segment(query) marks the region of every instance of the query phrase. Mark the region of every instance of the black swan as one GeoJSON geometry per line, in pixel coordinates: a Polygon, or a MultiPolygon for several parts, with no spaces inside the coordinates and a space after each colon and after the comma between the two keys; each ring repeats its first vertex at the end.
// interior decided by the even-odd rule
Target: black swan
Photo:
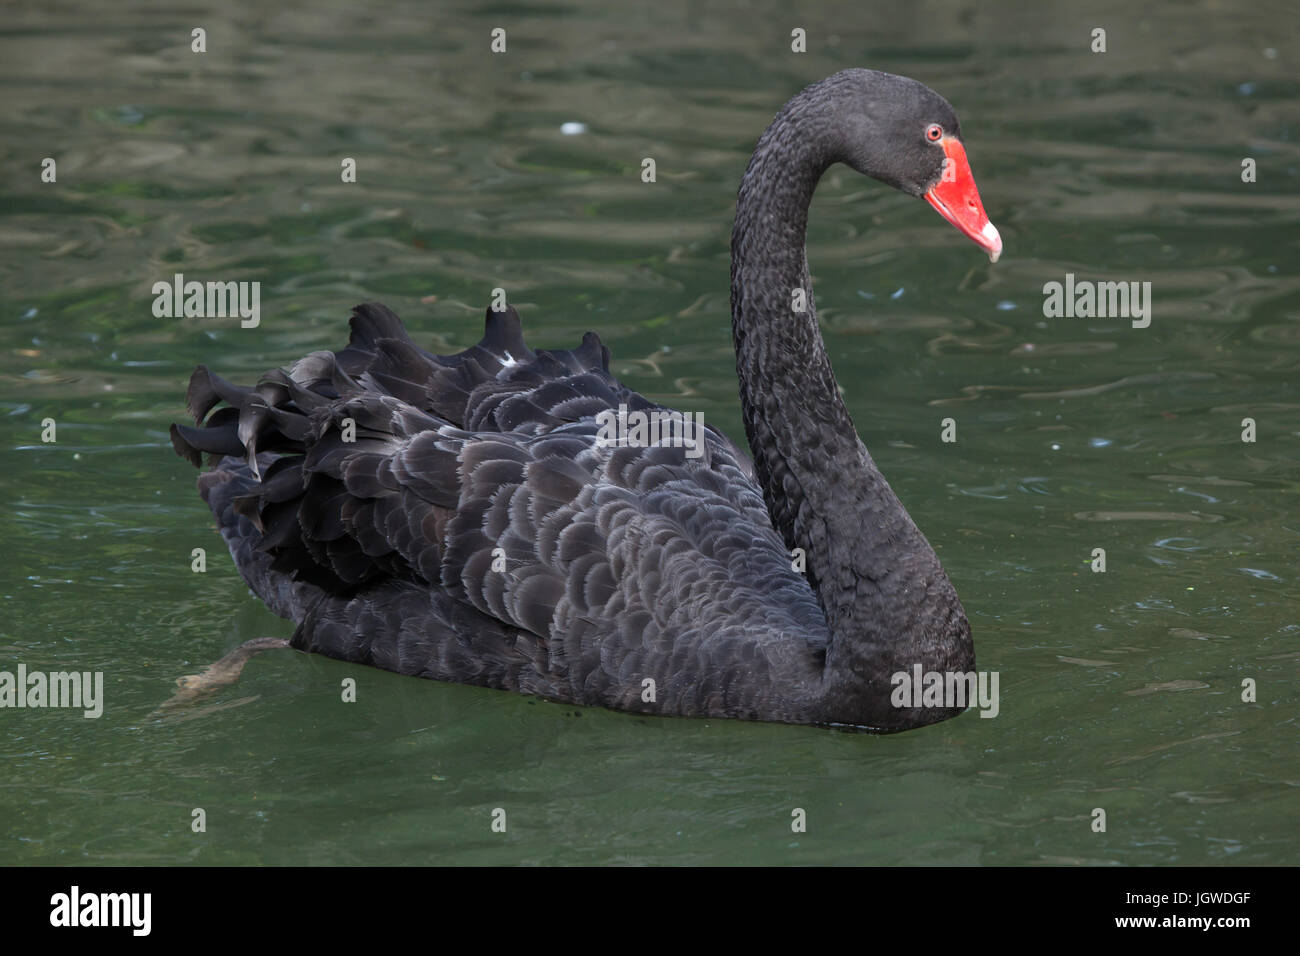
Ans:
{"type": "Polygon", "coordinates": [[[916,80],[853,68],[808,87],[786,104],[759,140],[740,187],[732,239],[731,308],[743,416],[753,461],[722,433],[702,427],[692,444],[679,415],[656,444],[635,430],[636,413],[670,413],[620,384],[609,372],[609,351],[592,332],[573,351],[529,349],[514,308],[489,309],[482,342],[454,356],[437,356],[414,345],[396,314],[374,302],[353,309],[347,348],[316,352],[243,388],[198,367],[186,399],[198,427],[171,426],[173,447],[198,467],[205,452],[215,466],[198,483],[245,581],[271,610],[298,623],[289,646],[393,671],[641,713],[843,725],[888,732],[926,725],[961,713],[962,706],[893,706],[893,674],[973,672],[974,646],[965,612],[937,557],[876,467],[840,398],[817,322],[804,246],[808,207],[823,171],[838,162],[929,203],[996,261],[1002,241],[983,211],[950,103],[916,80]],[[620,408],[621,439],[604,431],[620,408]]]}

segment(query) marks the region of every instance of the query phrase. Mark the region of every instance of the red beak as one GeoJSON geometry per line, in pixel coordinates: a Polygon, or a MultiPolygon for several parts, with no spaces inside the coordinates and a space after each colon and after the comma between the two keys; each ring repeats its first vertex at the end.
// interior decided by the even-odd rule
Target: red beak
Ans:
{"type": "Polygon", "coordinates": [[[1002,239],[985,212],[962,143],[955,138],[945,137],[942,142],[947,160],[942,181],[926,193],[924,198],[949,222],[988,253],[992,262],[996,262],[1002,252],[1002,239]]]}

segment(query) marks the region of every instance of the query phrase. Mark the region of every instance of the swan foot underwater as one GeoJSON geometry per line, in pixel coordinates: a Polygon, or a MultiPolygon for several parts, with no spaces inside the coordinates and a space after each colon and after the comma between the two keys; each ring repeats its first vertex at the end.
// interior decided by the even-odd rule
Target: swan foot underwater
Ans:
{"type": "Polygon", "coordinates": [[[148,716],[155,718],[167,717],[180,713],[193,715],[197,705],[225,687],[235,683],[249,659],[255,654],[265,650],[291,647],[289,639],[262,637],[246,641],[196,675],[185,675],[176,679],[177,692],[148,716]]]}
{"type": "MultiPolygon", "coordinates": [[[[592,332],[573,350],[531,349],[514,308],[488,309],[483,340],[456,355],[436,355],[415,345],[397,315],[376,302],[354,308],[346,348],[317,352],[262,376],[254,387],[234,386],[200,365],[190,383],[186,403],[197,427],[172,425],[174,450],[197,466],[214,465],[197,482],[245,582],[272,611],[297,623],[290,647],[391,671],[639,713],[851,726],[884,733],[919,727],[958,715],[969,702],[892,700],[898,674],[974,674],[974,649],[966,614],[935,553],[871,459],[840,396],[818,325],[804,246],[808,208],[825,169],[838,162],[928,203],[996,261],[1003,243],[983,210],[951,105],[914,79],[854,68],[809,86],[786,104],[759,140],[739,189],[731,246],[732,327],[745,431],[752,456],[708,426],[695,444],[606,441],[601,425],[611,413],[671,413],[625,387],[610,374],[610,352],[592,332]],[[792,291],[804,290],[805,309],[792,311],[792,291]]],[[[197,681],[193,693],[233,680],[246,658],[197,681]]]]}

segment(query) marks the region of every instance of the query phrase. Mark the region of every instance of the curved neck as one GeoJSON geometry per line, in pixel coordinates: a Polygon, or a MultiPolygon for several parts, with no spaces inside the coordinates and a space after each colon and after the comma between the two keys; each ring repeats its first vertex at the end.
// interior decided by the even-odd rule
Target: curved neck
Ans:
{"type": "Polygon", "coordinates": [[[806,214],[823,171],[843,157],[827,103],[813,96],[815,86],[790,102],[761,137],[741,185],[732,240],[731,296],[733,332],[744,422],[769,514],[788,547],[804,551],[808,579],[825,613],[831,636],[823,678],[836,719],[855,719],[852,710],[864,698],[888,698],[888,675],[921,659],[935,663],[936,623],[956,623],[941,605],[954,607],[963,627],[965,618],[937,559],[861,443],[838,389],[819,329],[805,254],[806,214]]]}
{"type": "MultiPolygon", "coordinates": [[[[807,91],[784,108],[760,139],[741,184],[732,239],[731,299],[732,323],[744,424],[772,521],[790,548],[804,550],[809,581],[818,595],[833,633],[853,601],[853,590],[842,587],[836,570],[850,563],[845,546],[853,543],[834,533],[847,515],[859,512],[881,496],[875,482],[884,483],[857,434],[839,391],[819,328],[805,251],[807,212],[820,177],[838,157],[833,134],[803,104],[807,91]]],[[[895,511],[906,515],[890,494],[895,511]]]]}

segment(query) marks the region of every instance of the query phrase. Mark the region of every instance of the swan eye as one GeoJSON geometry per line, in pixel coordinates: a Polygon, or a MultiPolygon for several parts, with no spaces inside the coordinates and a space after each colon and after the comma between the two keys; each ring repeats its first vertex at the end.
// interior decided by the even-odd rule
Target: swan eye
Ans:
{"type": "Polygon", "coordinates": [[[926,133],[927,139],[933,142],[937,141],[943,136],[943,130],[938,124],[932,124],[927,128],[926,133]]]}

